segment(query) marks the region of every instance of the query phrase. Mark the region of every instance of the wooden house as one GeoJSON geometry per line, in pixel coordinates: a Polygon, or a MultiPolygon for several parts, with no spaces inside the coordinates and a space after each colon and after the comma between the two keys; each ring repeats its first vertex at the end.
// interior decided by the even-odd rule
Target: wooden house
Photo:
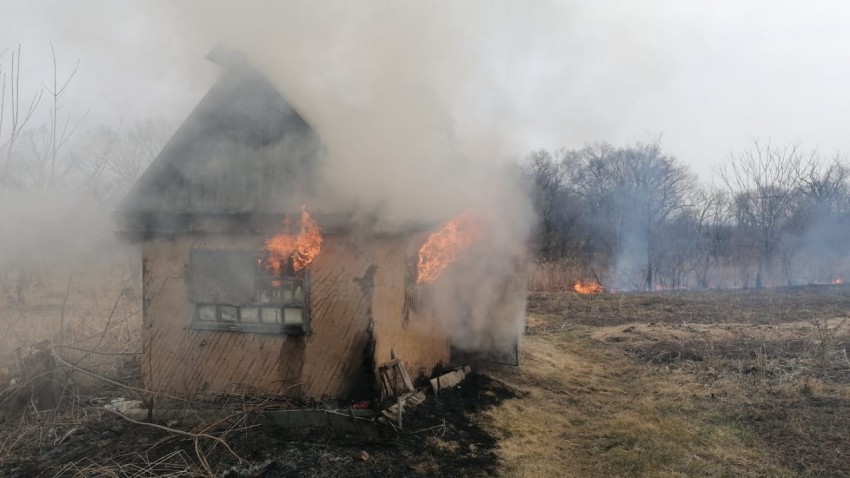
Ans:
{"type": "Polygon", "coordinates": [[[119,207],[120,232],[140,243],[143,262],[143,372],[145,388],[152,392],[184,397],[212,394],[248,393],[325,400],[368,398],[379,392],[376,376],[382,366],[399,358],[414,379],[430,374],[434,368],[450,362],[449,339],[425,307],[411,307],[408,263],[423,235],[412,229],[377,234],[352,225],[345,214],[316,213],[311,219],[302,213],[303,202],[322,195],[313,188],[320,143],[311,127],[264,76],[237,54],[216,50],[207,57],[221,67],[221,77],[180,127],[119,207]],[[298,253],[269,268],[268,240],[281,232],[287,223],[293,235],[312,225],[321,231],[320,252],[304,267],[297,271],[298,253]]]}

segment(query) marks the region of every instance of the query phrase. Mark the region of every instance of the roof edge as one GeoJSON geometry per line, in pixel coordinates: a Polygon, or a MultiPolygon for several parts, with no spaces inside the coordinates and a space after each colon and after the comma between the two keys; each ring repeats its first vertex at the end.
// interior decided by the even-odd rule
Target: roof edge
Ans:
{"type": "Polygon", "coordinates": [[[247,68],[251,66],[247,56],[242,51],[235,49],[223,44],[219,44],[210,51],[205,57],[205,59],[222,67],[233,69],[238,69],[247,68]]]}

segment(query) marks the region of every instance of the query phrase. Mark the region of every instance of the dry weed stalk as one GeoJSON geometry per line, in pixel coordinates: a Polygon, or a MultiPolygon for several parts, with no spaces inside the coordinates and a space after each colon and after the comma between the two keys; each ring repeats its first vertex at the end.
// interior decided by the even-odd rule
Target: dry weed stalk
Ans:
{"type": "Polygon", "coordinates": [[[121,463],[115,460],[107,460],[102,463],[96,463],[89,458],[85,458],[66,464],[56,472],[54,476],[64,476],[69,475],[83,477],[126,478],[182,477],[193,476],[203,476],[204,474],[193,465],[190,459],[183,450],[177,450],[153,461],[149,461],[145,455],[135,453],[135,459],[142,464],[129,463],[121,463]]]}
{"type": "Polygon", "coordinates": [[[199,442],[201,438],[210,439],[220,444],[233,456],[241,463],[248,463],[244,459],[235,452],[226,441],[221,438],[205,433],[197,433],[189,432],[153,423],[143,422],[132,419],[121,413],[115,410],[103,408],[108,412],[136,425],[149,427],[177,435],[184,436],[191,438],[199,461],[210,477],[214,475],[207,460],[205,455],[201,452],[199,442]]]}
{"type": "MultiPolygon", "coordinates": [[[[18,426],[8,429],[6,433],[0,433],[0,457],[25,456],[45,445],[57,446],[68,440],[76,431],[86,427],[92,420],[100,420],[102,406],[90,406],[97,401],[105,403],[106,399],[84,399],[69,388],[66,381],[60,405],[64,404],[61,416],[59,404],[54,410],[40,411],[31,403],[31,413],[22,413],[18,426]],[[89,407],[80,405],[89,402],[89,407]]],[[[203,424],[200,430],[186,431],[156,424],[137,421],[117,412],[106,410],[133,424],[165,431],[170,435],[189,438],[193,444],[200,470],[187,465],[174,472],[171,476],[183,476],[187,474],[213,476],[212,468],[207,457],[212,448],[206,449],[206,454],[201,445],[202,439],[210,440],[214,446],[220,444],[240,462],[245,462],[223,438],[232,431],[245,430],[252,426],[243,426],[249,414],[274,405],[280,406],[279,397],[269,397],[260,402],[211,422],[203,424]],[[231,421],[227,429],[215,435],[209,431],[231,421]]],[[[66,465],[60,473],[71,473],[78,476],[166,476],[172,473],[158,466],[165,462],[161,460],[150,466],[139,468],[135,465],[103,462],[99,463],[79,461],[66,465]]],[[[74,363],[61,356],[54,347],[49,347],[49,353],[59,367],[69,371],[79,372],[98,381],[144,396],[148,391],[124,383],[74,363]]],[[[86,357],[102,354],[96,350],[82,349],[86,357]]],[[[180,397],[164,396],[185,403],[193,403],[180,397]]],[[[65,346],[73,350],[81,347],[65,346]]],[[[223,412],[230,405],[225,402],[223,412]]]]}

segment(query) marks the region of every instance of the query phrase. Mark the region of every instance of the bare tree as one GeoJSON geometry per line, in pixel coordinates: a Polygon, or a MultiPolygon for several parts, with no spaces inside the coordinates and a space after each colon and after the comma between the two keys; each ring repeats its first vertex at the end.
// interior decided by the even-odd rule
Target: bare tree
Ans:
{"type": "Polygon", "coordinates": [[[689,215],[693,229],[694,245],[694,257],[693,270],[698,287],[705,289],[710,287],[712,282],[712,272],[720,267],[723,259],[728,255],[731,246],[732,232],[729,226],[730,217],[728,196],[725,192],[714,186],[706,186],[694,189],[689,215]]]}
{"type": "MultiPolygon", "coordinates": [[[[72,114],[65,110],[63,99],[79,65],[78,61],[72,72],[61,80],[56,54],[51,43],[53,65],[52,86],[43,84],[36,89],[28,103],[22,102],[23,92],[27,86],[21,83],[21,47],[12,53],[9,72],[1,71],[0,84],[0,151],[3,162],[0,172],[0,186],[15,187],[16,191],[0,191],[14,195],[15,199],[23,203],[29,199],[37,201],[40,205],[29,210],[36,210],[52,198],[59,201],[65,191],[59,191],[61,184],[72,169],[69,163],[63,164],[60,159],[68,159],[63,153],[64,148],[83,119],[72,120],[72,114]],[[47,112],[48,122],[34,128],[29,125],[38,115],[46,92],[52,100],[47,112]],[[51,195],[43,194],[49,189],[51,195]]],[[[35,284],[44,282],[42,273],[43,259],[40,254],[34,254],[31,241],[16,240],[18,246],[4,252],[2,268],[4,275],[0,280],[7,281],[10,275],[16,275],[15,300],[20,303],[24,302],[29,289],[35,284]]],[[[37,220],[19,221],[15,226],[19,236],[23,237],[40,227],[45,220],[40,216],[37,220]]],[[[21,214],[19,210],[9,211],[10,215],[21,214]]]]}
{"type": "Polygon", "coordinates": [[[850,179],[850,170],[842,160],[840,155],[836,155],[827,163],[820,161],[818,156],[813,154],[799,164],[796,174],[798,182],[797,186],[800,193],[810,200],[809,206],[815,208],[820,213],[830,213],[838,211],[844,204],[848,194],[848,179],[850,179]]]}
{"type": "Polygon", "coordinates": [[[162,117],[137,122],[125,127],[122,123],[115,127],[104,125],[88,133],[85,137],[81,149],[74,154],[80,156],[73,162],[79,166],[78,172],[83,185],[96,199],[113,201],[122,198],[163,148],[171,134],[173,129],[172,125],[162,117]]]}
{"type": "Polygon", "coordinates": [[[850,179],[850,170],[839,155],[835,155],[831,160],[823,161],[816,155],[812,155],[802,162],[797,174],[798,204],[786,236],[782,256],[784,269],[790,283],[792,274],[802,274],[808,282],[833,280],[837,274],[834,269],[850,251],[850,213],[848,201],[848,179],[850,179]]]}
{"type": "Polygon", "coordinates": [[[573,154],[576,159],[576,170],[572,176],[573,186],[588,205],[595,238],[609,243],[609,253],[617,256],[616,273],[624,276],[640,270],[642,277],[636,286],[652,290],[656,281],[655,271],[667,257],[659,240],[661,231],[679,212],[683,212],[686,205],[686,191],[693,186],[694,180],[689,170],[674,157],[664,154],[659,140],[618,149],[605,144],[595,144],[573,154]]]}
{"type": "Polygon", "coordinates": [[[771,268],[781,243],[782,236],[793,217],[798,188],[798,174],[805,158],[798,144],[777,147],[769,142],[761,143],[755,139],[749,149],[739,153],[730,153],[728,162],[719,171],[719,176],[732,197],[732,208],[738,227],[751,230],[756,241],[758,267],[755,282],[757,288],[764,287],[766,277],[770,276],[771,268]]]}
{"type": "MultiPolygon", "coordinates": [[[[11,181],[11,168],[15,146],[26,126],[32,118],[42,98],[43,89],[37,89],[26,107],[22,110],[21,97],[22,86],[20,81],[21,65],[21,45],[19,44],[16,51],[12,52],[7,74],[0,63],[0,142],[0,153],[5,156],[2,171],[0,171],[0,185],[7,184],[11,181]],[[7,115],[8,106],[9,123],[5,122],[7,115]],[[4,127],[8,127],[8,132],[4,131],[4,127]],[[2,140],[6,134],[6,141],[2,140]]],[[[0,54],[1,59],[7,50],[0,54]]]]}
{"type": "Polygon", "coordinates": [[[622,164],[629,168],[623,171],[632,173],[623,175],[632,181],[629,192],[625,197],[630,203],[645,234],[647,259],[644,286],[646,290],[653,290],[656,279],[654,271],[659,268],[665,257],[665,250],[658,241],[662,230],[676,214],[683,211],[686,206],[686,193],[693,185],[693,177],[686,167],[678,163],[675,157],[663,154],[659,141],[647,144],[639,144],[634,147],[624,150],[625,160],[622,164]]]}
{"type": "Polygon", "coordinates": [[[62,102],[64,96],[70,83],[78,71],[79,65],[78,59],[72,71],[60,83],[56,55],[52,42],[50,43],[53,63],[53,80],[52,85],[44,88],[51,97],[50,122],[49,130],[50,134],[49,152],[50,164],[47,185],[51,186],[55,185],[57,180],[56,173],[57,161],[60,151],[66,144],[87,115],[87,112],[78,119],[72,123],[72,116],[70,110],[64,115],[64,119],[60,120],[60,112],[65,108],[62,102]]]}
{"type": "Polygon", "coordinates": [[[557,221],[556,217],[558,206],[558,196],[563,188],[563,173],[560,166],[549,151],[541,149],[532,152],[527,157],[527,173],[531,180],[535,208],[538,215],[538,230],[537,234],[538,242],[538,256],[544,259],[555,259],[558,239],[557,234],[557,221]]]}
{"type": "Polygon", "coordinates": [[[569,159],[571,165],[567,168],[568,186],[581,203],[580,208],[585,211],[586,219],[583,223],[588,239],[588,248],[591,255],[603,254],[610,257],[616,253],[619,242],[619,204],[615,199],[616,179],[611,170],[611,165],[617,152],[614,147],[606,143],[597,142],[586,146],[580,150],[565,152],[565,157],[569,159]]]}

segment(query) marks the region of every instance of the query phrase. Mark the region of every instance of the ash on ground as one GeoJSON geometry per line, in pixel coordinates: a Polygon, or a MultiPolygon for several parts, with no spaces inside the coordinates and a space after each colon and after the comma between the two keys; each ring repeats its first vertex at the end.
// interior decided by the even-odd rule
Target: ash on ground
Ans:
{"type": "MultiPolygon", "coordinates": [[[[209,439],[199,439],[200,448],[216,476],[237,478],[248,477],[395,477],[438,476],[470,477],[495,475],[499,462],[496,452],[497,440],[479,425],[479,414],[498,405],[504,400],[518,397],[518,392],[484,374],[471,373],[458,387],[429,396],[425,403],[406,411],[403,418],[404,430],[385,430],[380,439],[369,440],[352,435],[320,430],[301,430],[232,426],[223,438],[247,463],[240,463],[220,445],[209,439]]],[[[0,466],[0,475],[12,477],[48,476],[188,476],[204,474],[192,439],[128,423],[108,414],[86,422],[57,427],[51,432],[62,438],[71,428],[77,429],[59,443],[34,449],[26,456],[15,456],[0,466]]],[[[225,429],[206,432],[215,435],[225,429]]]]}

